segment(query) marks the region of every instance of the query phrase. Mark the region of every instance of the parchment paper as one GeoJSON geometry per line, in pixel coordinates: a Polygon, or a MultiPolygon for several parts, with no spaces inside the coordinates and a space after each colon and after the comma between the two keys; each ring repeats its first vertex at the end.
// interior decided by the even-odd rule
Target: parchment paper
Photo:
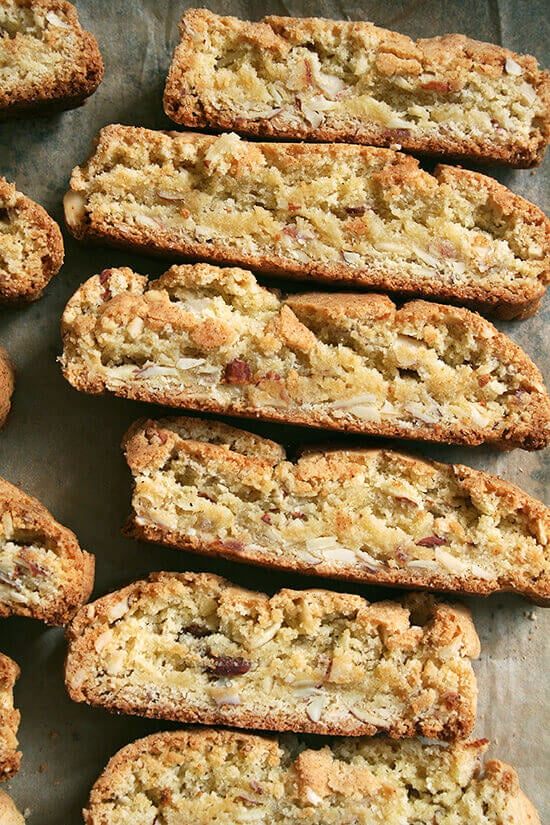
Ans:
{"type": "MultiPolygon", "coordinates": [[[[97,555],[96,596],[155,570],[212,570],[246,586],[272,591],[281,586],[329,586],[383,599],[388,589],[361,588],[309,578],[270,574],[255,568],[206,559],[121,538],[120,527],[129,511],[130,479],[118,446],[123,432],[136,417],[161,413],[152,406],[116,399],[96,398],[78,394],[63,380],[56,359],[60,351],[59,320],[66,301],[82,281],[106,267],[126,264],[155,276],[167,267],[161,262],[104,248],[82,248],[65,233],[67,261],[41,301],[22,309],[0,310],[0,342],[11,351],[19,374],[10,424],[0,436],[0,474],[39,498],[61,522],[75,530],[83,546],[97,555]]],[[[51,117],[0,124],[0,172],[62,222],[61,201],[72,167],[84,159],[99,128],[111,121],[165,129],[169,124],[162,111],[162,90],[185,3],[163,0],[77,0],[81,20],[96,34],[105,60],[106,76],[99,90],[83,108],[51,117]]],[[[174,728],[175,724],[115,716],[69,701],[61,678],[65,647],[62,629],[48,629],[35,621],[13,618],[0,622],[0,649],[17,660],[23,672],[14,695],[23,716],[19,735],[24,759],[20,774],[6,785],[21,808],[29,810],[29,825],[78,825],[91,786],[117,748],[152,731],[174,728]]],[[[550,758],[546,682],[550,632],[550,610],[536,608],[519,598],[499,596],[468,600],[482,641],[482,656],[475,666],[479,683],[479,719],[475,734],[491,739],[491,753],[517,767],[524,790],[537,806],[543,823],[550,821],[550,804],[546,791],[550,758]]],[[[534,54],[543,63],[548,43],[548,21],[545,0],[420,0],[362,3],[355,0],[215,2],[209,1],[212,11],[256,19],[268,13],[366,19],[418,38],[454,31],[534,54]]],[[[550,466],[547,454],[432,447],[414,447],[428,457],[460,462],[502,475],[548,503],[546,487],[550,466]]],[[[542,312],[528,321],[498,325],[533,356],[550,381],[545,325],[550,321],[550,300],[546,299],[542,312]]],[[[549,158],[537,172],[489,170],[514,190],[548,210],[549,158]]],[[[245,426],[289,444],[321,440],[322,434],[294,428],[241,422],[245,426]]]]}

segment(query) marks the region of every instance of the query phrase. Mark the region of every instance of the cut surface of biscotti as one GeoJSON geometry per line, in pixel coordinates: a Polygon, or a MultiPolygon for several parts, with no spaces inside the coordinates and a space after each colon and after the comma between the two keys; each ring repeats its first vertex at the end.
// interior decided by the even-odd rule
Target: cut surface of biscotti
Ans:
{"type": "Polygon", "coordinates": [[[19,676],[19,667],[15,662],[4,654],[0,654],[0,781],[8,779],[20,769],[21,754],[17,749],[18,745],[17,732],[20,721],[20,712],[14,708],[13,688],[19,676]]]}
{"type": "Polygon", "coordinates": [[[398,309],[387,296],[322,293],[283,297],[260,286],[248,271],[199,264],[175,266],[153,283],[125,268],[107,270],[83,283],[66,307],[62,320],[64,376],[78,389],[92,393],[107,393],[167,405],[364,433],[475,445],[485,442],[498,446],[536,449],[546,445],[550,437],[550,402],[538,370],[521,349],[484,319],[466,309],[415,301],[398,309]]]}
{"type": "Polygon", "coordinates": [[[0,0],[0,119],[30,112],[71,108],[79,105],[96,90],[103,76],[103,64],[97,43],[93,35],[81,28],[75,6],[63,0],[0,0]]]}
{"type": "Polygon", "coordinates": [[[175,50],[163,100],[167,116],[188,127],[212,127],[253,135],[402,147],[408,150],[524,166],[540,163],[550,136],[550,78],[531,56],[515,54],[507,49],[454,34],[417,41],[367,23],[269,16],[256,24],[218,15],[204,9],[186,10],[179,25],[180,43],[175,50]]]}
{"type": "Polygon", "coordinates": [[[497,760],[482,760],[487,740],[467,741],[445,746],[412,740],[398,742],[380,738],[342,739],[320,749],[308,749],[283,737],[276,739],[229,731],[175,731],[150,735],[123,748],[113,757],[94,786],[84,816],[86,825],[131,825],[155,822],[230,825],[253,822],[269,825],[439,825],[541,825],[537,813],[520,788],[516,770],[497,760]]]}
{"type": "Polygon", "coordinates": [[[5,425],[11,408],[11,399],[15,386],[15,372],[13,364],[9,355],[5,349],[0,346],[0,429],[5,425]]]}
{"type": "Polygon", "coordinates": [[[540,603],[550,600],[550,510],[514,486],[494,476],[460,465],[446,465],[383,449],[308,449],[292,462],[282,447],[274,442],[218,422],[182,417],[170,419],[138,421],[126,434],[123,444],[134,483],[133,514],[125,530],[135,537],[201,553],[298,572],[370,583],[482,594],[503,590],[518,592],[540,603]]]}
{"type": "Polygon", "coordinates": [[[4,480],[0,478],[0,617],[12,615],[29,616],[53,625],[66,624],[76,611],[90,596],[94,578],[94,557],[81,549],[73,532],[59,524],[40,502],[4,480]]]}
{"type": "Polygon", "coordinates": [[[40,297],[45,287],[53,276],[59,271],[63,262],[64,248],[61,232],[57,224],[42,207],[18,191],[4,179],[0,177],[0,303],[16,303],[22,301],[31,301],[40,297]]]}
{"type": "Polygon", "coordinates": [[[506,317],[527,316],[536,310],[550,277],[550,223],[539,209],[487,176],[454,167],[439,167],[434,176],[420,169],[414,158],[386,149],[338,144],[306,144],[248,143],[229,133],[217,137],[188,133],[165,133],[116,125],[103,128],[90,160],[74,170],[64,204],[68,227],[77,238],[94,240],[165,255],[200,258],[214,262],[241,264],[263,272],[331,282],[340,281],[364,287],[467,304],[506,317]]]}
{"type": "Polygon", "coordinates": [[[358,735],[382,731],[394,737],[422,735],[451,740],[469,735],[475,720],[477,689],[470,659],[479,655],[479,641],[467,610],[445,605],[422,593],[405,597],[402,602],[368,603],[359,596],[319,590],[283,590],[272,596],[242,589],[215,575],[158,573],[82,608],[69,627],[66,682],[71,698],[115,711],[180,721],[263,729],[358,735]]]}
{"type": "Polygon", "coordinates": [[[25,825],[25,820],[22,814],[18,810],[13,801],[5,792],[0,790],[0,823],[3,825],[25,825]]]}

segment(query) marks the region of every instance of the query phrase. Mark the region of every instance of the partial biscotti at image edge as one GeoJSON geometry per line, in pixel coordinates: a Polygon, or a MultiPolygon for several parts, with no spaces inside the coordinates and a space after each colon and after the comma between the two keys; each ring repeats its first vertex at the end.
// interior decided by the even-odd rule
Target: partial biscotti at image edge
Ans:
{"type": "Polygon", "coordinates": [[[421,735],[450,741],[470,735],[475,721],[477,688],[470,659],[479,656],[479,640],[467,609],[439,603],[426,594],[407,595],[402,601],[370,603],[358,596],[319,590],[282,590],[273,596],[246,590],[210,573],[158,573],[83,607],[67,629],[68,647],[65,676],[70,698],[118,712],[203,724],[224,724],[254,729],[349,735],[385,733],[397,738],[421,735]]]}
{"type": "Polygon", "coordinates": [[[379,28],[369,23],[271,16],[254,23],[214,14],[206,9],[190,9],[184,13],[179,26],[180,42],[174,54],[163,97],[166,114],[185,127],[230,130],[256,136],[356,143],[401,148],[410,151],[528,167],[540,163],[550,136],[550,76],[539,68],[535,58],[455,34],[414,41],[401,34],[379,28]]]}
{"type": "Polygon", "coordinates": [[[4,791],[0,791],[0,822],[3,825],[25,825],[25,820],[22,814],[18,810],[13,801],[4,791]]]}
{"type": "Polygon", "coordinates": [[[0,346],[0,429],[2,429],[6,423],[11,409],[11,400],[15,385],[15,370],[10,357],[6,350],[0,346]]]}
{"type": "Polygon", "coordinates": [[[40,297],[52,277],[57,274],[63,262],[64,254],[63,240],[59,226],[42,207],[15,189],[13,185],[0,177],[0,303],[11,304],[35,300],[40,297]]]}
{"type": "Polygon", "coordinates": [[[83,30],[79,22],[76,8],[64,0],[0,0],[0,119],[72,108],[81,105],[97,88],[102,80],[104,68],[97,42],[91,33],[83,30]]]}
{"type": "Polygon", "coordinates": [[[106,393],[171,406],[359,433],[472,445],[487,443],[498,448],[541,449],[550,440],[550,401],[539,371],[523,351],[485,319],[465,309],[418,301],[397,308],[386,295],[318,293],[283,296],[260,286],[249,271],[201,264],[174,266],[154,282],[125,268],[105,270],[84,283],[66,305],[62,320],[64,352],[61,361],[65,377],[77,389],[94,394],[106,393]]]}
{"type": "Polygon", "coordinates": [[[20,769],[21,753],[17,751],[18,743],[17,736],[20,720],[20,712],[14,708],[13,688],[20,674],[18,665],[6,655],[0,653],[0,782],[10,778],[20,769]]]}
{"type": "Polygon", "coordinates": [[[521,789],[516,770],[493,758],[482,763],[488,740],[467,741],[445,746],[412,740],[398,742],[381,738],[341,739],[314,750],[284,737],[274,738],[221,730],[195,731],[157,733],[125,746],[113,757],[93,787],[84,817],[86,825],[134,825],[138,822],[191,822],[195,825],[231,825],[248,822],[271,825],[410,825],[542,825],[534,808],[521,789]]]}
{"type": "Polygon", "coordinates": [[[94,556],[82,550],[74,533],[56,522],[48,510],[36,499],[0,478],[0,618],[13,615],[27,616],[41,620],[51,625],[65,625],[80,606],[89,598],[94,583],[94,556]]]}
{"type": "Polygon", "coordinates": [[[193,133],[158,132],[113,124],[101,130],[91,157],[73,172],[64,202],[67,227],[76,237],[165,256],[247,266],[260,272],[316,281],[337,282],[410,296],[421,296],[469,306],[505,318],[526,317],[536,311],[550,278],[550,223],[538,208],[494,180],[477,172],[440,165],[432,175],[420,169],[417,159],[391,150],[343,144],[249,143],[232,134],[209,136],[193,133]]]}
{"type": "Polygon", "coordinates": [[[517,592],[541,604],[550,602],[550,510],[505,480],[461,465],[447,465],[384,449],[347,449],[307,448],[292,461],[279,444],[222,423],[181,416],[169,419],[138,421],[130,428],[122,443],[133,478],[132,514],[124,531],[133,537],[190,551],[268,567],[359,582],[477,594],[505,591],[517,592]]]}

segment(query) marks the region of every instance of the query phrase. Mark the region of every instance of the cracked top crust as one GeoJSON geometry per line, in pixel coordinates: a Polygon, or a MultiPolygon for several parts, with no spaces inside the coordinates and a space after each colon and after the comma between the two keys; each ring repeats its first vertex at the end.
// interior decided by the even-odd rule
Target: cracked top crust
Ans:
{"type": "Polygon", "coordinates": [[[20,721],[20,712],[14,708],[13,695],[13,689],[20,673],[18,665],[6,655],[0,653],[0,781],[10,778],[20,769],[21,753],[17,751],[18,743],[16,736],[20,721]]]}

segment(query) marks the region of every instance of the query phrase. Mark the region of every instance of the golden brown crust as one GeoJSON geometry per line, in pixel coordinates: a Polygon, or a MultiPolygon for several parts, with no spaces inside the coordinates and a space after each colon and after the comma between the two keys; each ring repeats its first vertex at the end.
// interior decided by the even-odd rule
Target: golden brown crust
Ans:
{"type": "Polygon", "coordinates": [[[20,674],[18,665],[4,654],[0,654],[0,781],[10,778],[20,769],[21,753],[17,751],[18,742],[16,736],[20,721],[20,712],[13,707],[13,688],[20,674]]]}
{"type": "MultiPolygon", "coordinates": [[[[0,11],[9,15],[19,8],[30,11],[34,18],[36,27],[41,34],[46,30],[45,39],[49,39],[48,29],[62,30],[65,45],[68,29],[75,37],[74,50],[66,54],[62,65],[55,68],[43,66],[35,79],[25,77],[25,82],[6,83],[0,91],[0,119],[24,116],[28,113],[45,114],[79,106],[97,89],[103,77],[104,69],[103,62],[96,39],[91,33],[82,29],[75,6],[65,0],[0,0],[0,11]]],[[[0,54],[6,67],[13,67],[16,71],[19,64],[21,44],[29,35],[19,32],[17,36],[0,39],[0,54]]],[[[52,53],[56,46],[47,42],[46,53],[51,44],[52,53]]],[[[31,44],[29,54],[33,54],[31,44]]]]}
{"type": "Polygon", "coordinates": [[[4,427],[7,421],[11,406],[11,399],[15,386],[15,369],[9,355],[6,350],[0,347],[0,430],[4,427]]]}
{"type": "Polygon", "coordinates": [[[369,603],[355,595],[319,590],[282,590],[272,597],[244,589],[210,573],[157,573],[83,607],[67,628],[68,648],[64,678],[71,699],[122,713],[210,725],[225,724],[244,728],[359,736],[383,732],[394,738],[421,735],[451,741],[470,735],[475,722],[477,687],[469,659],[479,656],[480,644],[468,610],[436,602],[429,596],[413,594],[398,602],[369,603]],[[151,626],[165,615],[167,620],[160,635],[151,626]],[[376,697],[381,690],[385,697],[381,711],[376,697]],[[191,682],[176,681],[188,671],[191,682]]]}
{"type": "MultiPolygon", "coordinates": [[[[547,445],[550,437],[550,402],[537,367],[519,347],[483,318],[464,309],[417,301],[406,304],[399,309],[385,296],[338,294],[318,294],[291,296],[279,302],[280,314],[274,313],[274,326],[264,328],[265,337],[273,336],[282,352],[316,353],[323,340],[348,336],[349,327],[357,323],[356,336],[365,339],[370,335],[368,320],[374,317],[379,319],[389,335],[400,329],[415,331],[425,329],[426,338],[438,327],[447,331],[458,329],[457,337],[470,336],[512,375],[521,377],[521,413],[508,409],[502,419],[491,424],[476,423],[475,419],[451,421],[439,416],[433,420],[420,418],[411,426],[392,417],[370,420],[355,415],[352,409],[338,410],[329,403],[312,403],[308,397],[294,401],[292,395],[293,370],[279,372],[277,387],[287,388],[284,403],[271,399],[257,403],[248,400],[248,387],[254,387],[269,376],[251,377],[231,391],[233,395],[214,397],[214,390],[226,388],[229,381],[211,382],[212,393],[201,392],[176,381],[152,384],[138,372],[128,377],[111,376],[108,367],[111,354],[106,357],[107,367],[101,360],[103,330],[124,331],[130,317],[136,314],[157,330],[170,323],[174,312],[178,313],[180,327],[191,326],[195,329],[193,345],[205,360],[223,350],[223,342],[209,338],[214,327],[221,335],[226,328],[225,323],[207,319],[199,323],[180,310],[186,301],[171,303],[169,290],[186,281],[201,296],[201,280],[210,279],[211,288],[226,289],[228,279],[233,279],[251,299],[274,302],[274,294],[260,288],[250,274],[242,270],[222,270],[202,264],[194,266],[173,267],[158,281],[148,285],[146,279],[126,268],[107,270],[83,284],[68,303],[63,315],[62,329],[65,351],[62,360],[64,375],[76,389],[94,394],[112,393],[127,398],[171,406],[359,433],[473,445],[487,443],[501,449],[539,449],[547,445]],[[285,325],[285,318],[292,321],[294,332],[285,325]]],[[[249,352],[227,358],[249,358],[249,352]]],[[[272,371],[271,361],[266,359],[265,368],[272,371]]],[[[352,382],[354,369],[347,368],[352,382]]],[[[246,318],[255,316],[248,308],[246,318]]],[[[153,356],[146,354],[140,363],[153,356]]]]}
{"type": "Polygon", "coordinates": [[[64,258],[64,249],[63,240],[59,226],[49,215],[44,208],[16,190],[14,186],[0,176],[0,240],[0,286],[0,303],[11,304],[36,300],[41,297],[44,289],[54,275],[58,273],[64,258]],[[19,237],[16,247],[12,246],[10,226],[19,237]],[[2,224],[8,228],[3,233],[2,224]]]}
{"type": "Polygon", "coordinates": [[[23,816],[17,809],[13,801],[4,791],[0,791],[0,822],[4,825],[25,825],[25,821],[23,816]]]}
{"type": "Polygon", "coordinates": [[[92,789],[87,810],[83,810],[86,825],[131,825],[139,815],[146,822],[166,813],[183,816],[192,809],[198,825],[208,825],[214,812],[221,825],[249,819],[251,810],[259,819],[278,825],[325,821],[338,825],[346,825],[357,811],[369,817],[365,821],[383,825],[398,825],[404,821],[432,825],[438,816],[449,814],[457,825],[488,825],[496,822],[511,825],[541,825],[535,810],[522,793],[515,770],[493,759],[482,765],[482,757],[487,748],[487,740],[466,741],[443,747],[412,741],[391,742],[384,739],[337,740],[320,749],[305,749],[303,745],[275,738],[221,730],[186,730],[153,734],[126,746],[114,755],[92,789]],[[198,793],[205,802],[204,812],[195,805],[198,793]]]}
{"type": "MultiPolygon", "coordinates": [[[[270,16],[257,23],[219,16],[201,8],[185,11],[179,26],[181,40],[174,54],[164,94],[165,111],[173,120],[190,128],[212,128],[235,131],[254,136],[358,143],[392,147],[396,143],[408,151],[524,167],[539,164],[550,136],[550,77],[538,68],[535,58],[455,34],[416,41],[368,23],[270,16]],[[423,127],[407,114],[407,107],[461,105],[463,87],[482,97],[479,85],[487,84],[486,95],[499,96],[498,84],[508,67],[528,85],[540,107],[525,135],[487,119],[483,127],[477,121],[475,129],[441,129],[436,122],[423,127]],[[362,56],[369,64],[367,71],[374,74],[385,91],[370,90],[374,106],[403,94],[403,88],[412,89],[407,103],[391,127],[391,117],[381,124],[366,113],[345,114],[346,94],[357,95],[354,85],[364,83],[365,71],[359,72],[354,65],[362,56]],[[312,59],[324,69],[324,52],[332,57],[339,71],[328,62],[329,78],[320,74],[318,87],[312,75],[312,59]],[[296,77],[298,64],[292,63],[292,50],[305,51],[303,82],[296,77]],[[240,89],[232,94],[230,77],[224,83],[215,75],[219,64],[229,72],[233,69],[233,84],[240,89]],[[254,80],[245,94],[247,75],[240,68],[249,59],[254,80]],[[287,92],[284,101],[270,93],[271,81],[277,90],[287,92]],[[306,102],[314,107],[308,117],[302,114],[306,102]],[[315,100],[325,103],[330,103],[315,111],[315,100]],[[272,75],[266,74],[264,60],[271,65],[272,75]],[[334,104],[343,99],[335,118],[334,104]],[[332,93],[325,83],[338,84],[332,93]]],[[[501,102],[510,117],[505,95],[501,102]]]]}
{"type": "Polygon", "coordinates": [[[41,620],[51,625],[65,625],[90,595],[93,587],[95,562],[94,556],[82,550],[74,533],[56,522],[48,510],[36,499],[0,478],[0,540],[6,557],[6,545],[10,545],[15,554],[12,567],[8,568],[5,558],[0,579],[0,617],[15,615],[27,616],[41,620]],[[16,598],[9,598],[12,592],[16,598]]]}
{"type": "MultiPolygon", "coordinates": [[[[73,171],[70,190],[65,197],[65,218],[74,237],[178,259],[200,259],[227,265],[242,265],[264,273],[330,283],[340,282],[411,297],[422,296],[464,305],[507,319],[526,317],[536,312],[550,277],[550,223],[540,210],[489,177],[467,170],[438,166],[433,176],[420,169],[416,159],[387,149],[339,144],[255,144],[232,140],[231,136],[212,137],[191,133],[167,133],[114,125],[103,128],[87,163],[73,171]],[[418,245],[413,235],[410,254],[416,262],[411,270],[410,260],[370,247],[360,254],[353,252],[370,236],[369,219],[391,220],[411,203],[432,203],[436,192],[448,195],[451,212],[476,203],[471,216],[474,226],[487,231],[468,238],[467,263],[448,258],[448,250],[418,254],[418,245]],[[209,202],[234,217],[233,201],[248,197],[249,168],[255,166],[298,179],[289,190],[303,191],[305,202],[296,214],[290,206],[283,212],[269,203],[269,196],[258,195],[257,213],[268,227],[254,235],[255,209],[243,207],[239,220],[246,220],[236,236],[209,226],[210,240],[203,240],[201,222],[211,220],[205,210],[194,212],[191,201],[231,176],[243,185],[243,194],[232,192],[232,199],[215,193],[209,202]],[[326,191],[317,204],[311,173],[318,179],[347,163],[361,169],[360,178],[368,178],[375,189],[364,215],[340,217],[338,241],[328,233],[317,251],[296,232],[303,213],[308,219],[305,225],[312,238],[320,234],[319,221],[308,209],[323,214],[332,226],[336,215],[326,204],[326,191]],[[508,252],[513,249],[514,263],[502,269],[502,277],[487,280],[486,239],[499,238],[503,223],[510,229],[519,215],[522,228],[522,240],[510,234],[508,252]],[[161,170],[168,188],[179,195],[179,203],[156,194],[154,186],[138,183],[130,202],[119,194],[136,178],[135,168],[146,163],[157,173],[161,170]],[[119,170],[124,168],[125,152],[133,153],[131,176],[116,172],[110,160],[114,151],[121,158],[119,170]],[[109,176],[118,174],[116,204],[102,188],[109,176]],[[190,163],[193,173],[181,179],[173,175],[174,169],[187,169],[190,163]],[[216,173],[217,151],[229,171],[216,173]],[[526,265],[531,274],[518,278],[518,268],[526,265]],[[196,160],[188,161],[186,146],[196,160]],[[102,176],[98,187],[95,173],[102,176]],[[345,245],[352,247],[351,259],[345,245]]],[[[501,247],[489,254],[495,265],[501,266],[501,247]]],[[[408,241],[402,226],[397,237],[401,250],[408,241]]],[[[397,230],[388,223],[384,237],[388,241],[397,230]]],[[[432,236],[436,247],[441,238],[437,233],[432,236]]]]}
{"type": "MultiPolygon", "coordinates": [[[[134,477],[134,511],[124,530],[133,537],[207,555],[220,556],[241,562],[364,583],[482,595],[505,591],[517,592],[542,605],[550,601],[550,510],[508,481],[462,465],[447,465],[388,450],[307,450],[291,464],[280,446],[252,434],[221,423],[183,417],[178,419],[141,420],[132,424],[121,444],[134,477]],[[406,564],[414,556],[412,546],[405,547],[402,539],[394,539],[397,555],[377,564],[376,544],[362,546],[371,556],[369,564],[362,563],[360,554],[350,561],[345,549],[342,558],[332,559],[297,553],[296,532],[290,547],[274,529],[267,499],[263,508],[267,513],[266,535],[256,526],[254,535],[245,526],[250,513],[240,527],[237,508],[232,514],[238,527],[223,539],[216,536],[211,509],[203,516],[213,524],[202,531],[198,525],[187,533],[162,524],[162,514],[149,513],[141,503],[139,480],[147,487],[149,504],[153,490],[172,460],[184,459],[188,453],[192,466],[202,465],[207,475],[217,475],[220,483],[227,483],[219,466],[235,464],[228,477],[239,476],[261,491],[263,478],[278,479],[284,503],[290,492],[298,489],[304,506],[316,503],[321,493],[340,478],[342,485],[356,475],[359,488],[367,483],[359,470],[373,460],[388,466],[407,466],[415,492],[429,511],[434,493],[447,485],[452,492],[449,505],[438,502],[443,518],[461,517],[461,507],[469,514],[463,518],[469,533],[457,522],[453,528],[468,545],[468,556],[454,546],[452,531],[445,540],[457,563],[454,571],[451,559],[443,558],[451,567],[432,563],[427,572],[406,564]],[[481,555],[489,550],[498,566],[500,556],[514,539],[506,531],[508,518],[525,531],[525,542],[513,567],[487,576],[487,559],[481,555]],[[472,533],[474,519],[487,519],[496,508],[503,522],[501,535],[491,524],[483,544],[483,531],[472,533]],[[531,567],[526,558],[529,546],[536,546],[539,562],[531,567]],[[476,563],[470,568],[469,550],[478,541],[476,563]]],[[[407,500],[408,489],[402,489],[395,475],[396,490],[389,496],[401,519],[400,504],[390,496],[401,494],[410,511],[411,525],[419,518],[418,502],[407,500]]],[[[355,546],[355,539],[350,534],[353,522],[340,515],[341,531],[334,537],[336,546],[355,546]]],[[[350,494],[335,505],[340,511],[360,507],[350,494]]],[[[158,497],[166,511],[176,502],[166,500],[167,492],[158,488],[158,497]]],[[[324,510],[327,527],[321,534],[333,534],[335,528],[324,510]]],[[[197,487],[201,496],[208,496],[208,489],[197,487]]],[[[388,479],[376,475],[379,484],[388,479]]],[[[312,518],[322,518],[320,509],[312,518]]],[[[381,546],[388,540],[382,533],[381,546]]],[[[232,506],[224,500],[224,508],[232,506]]],[[[443,531],[432,526],[433,532],[443,531]]]]}

